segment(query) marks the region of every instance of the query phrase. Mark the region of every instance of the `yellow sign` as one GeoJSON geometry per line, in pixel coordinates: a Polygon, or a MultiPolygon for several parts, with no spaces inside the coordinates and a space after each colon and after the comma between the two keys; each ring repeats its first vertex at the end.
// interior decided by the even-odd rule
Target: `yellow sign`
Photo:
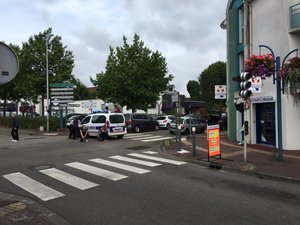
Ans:
{"type": "Polygon", "coordinates": [[[220,137],[220,132],[219,125],[212,125],[207,127],[208,137],[208,157],[213,157],[219,155],[221,156],[220,137]]]}

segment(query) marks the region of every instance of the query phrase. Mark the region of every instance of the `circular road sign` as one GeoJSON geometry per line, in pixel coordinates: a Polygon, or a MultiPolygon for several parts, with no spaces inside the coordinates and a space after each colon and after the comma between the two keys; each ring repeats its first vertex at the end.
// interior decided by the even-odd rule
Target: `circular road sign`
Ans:
{"type": "Polygon", "coordinates": [[[1,42],[0,43],[0,85],[3,84],[7,83],[13,79],[16,75],[18,71],[19,65],[19,63],[17,57],[15,53],[10,47],[5,44],[1,42]]]}

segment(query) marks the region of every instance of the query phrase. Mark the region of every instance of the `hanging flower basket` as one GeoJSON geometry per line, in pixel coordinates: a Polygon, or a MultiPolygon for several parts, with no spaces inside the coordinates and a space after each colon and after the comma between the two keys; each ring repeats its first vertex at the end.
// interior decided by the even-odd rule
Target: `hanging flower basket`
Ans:
{"type": "Polygon", "coordinates": [[[288,62],[283,65],[282,69],[279,73],[279,74],[283,81],[283,85],[284,89],[288,94],[299,93],[300,91],[300,57],[293,57],[288,60],[288,62]]]}
{"type": "Polygon", "coordinates": [[[265,54],[267,55],[263,55],[255,56],[257,55],[252,55],[246,60],[245,61],[244,66],[244,70],[245,72],[249,72],[253,77],[258,77],[258,76],[264,79],[267,77],[269,77],[274,74],[275,70],[275,62],[271,54],[265,54]]]}

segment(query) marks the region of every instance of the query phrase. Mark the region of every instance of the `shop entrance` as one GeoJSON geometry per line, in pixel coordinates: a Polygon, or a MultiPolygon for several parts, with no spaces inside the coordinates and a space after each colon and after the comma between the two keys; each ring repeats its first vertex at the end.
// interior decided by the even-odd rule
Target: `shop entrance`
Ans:
{"type": "Polygon", "coordinates": [[[257,143],[260,143],[272,145],[276,145],[275,121],[275,103],[258,103],[260,104],[256,104],[256,117],[257,143]]]}

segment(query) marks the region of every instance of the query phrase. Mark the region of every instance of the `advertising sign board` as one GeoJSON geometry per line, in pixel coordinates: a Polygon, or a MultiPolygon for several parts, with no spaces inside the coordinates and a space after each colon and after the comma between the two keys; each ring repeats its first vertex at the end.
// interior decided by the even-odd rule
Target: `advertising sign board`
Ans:
{"type": "Polygon", "coordinates": [[[221,159],[221,154],[220,137],[220,130],[219,125],[210,125],[212,126],[207,126],[207,131],[208,149],[208,162],[211,157],[220,156],[221,159]]]}

